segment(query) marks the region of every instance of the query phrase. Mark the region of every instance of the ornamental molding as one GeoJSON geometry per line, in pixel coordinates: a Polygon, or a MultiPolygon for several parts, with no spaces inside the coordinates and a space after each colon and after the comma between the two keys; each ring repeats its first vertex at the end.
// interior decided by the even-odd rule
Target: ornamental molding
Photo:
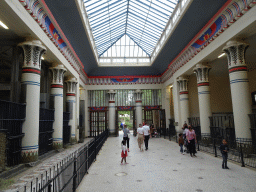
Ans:
{"type": "Polygon", "coordinates": [[[206,47],[214,40],[225,31],[228,27],[234,23],[248,11],[255,5],[256,5],[256,0],[234,0],[221,14],[211,25],[205,32],[201,34],[200,38],[199,38],[193,43],[176,59],[174,59],[172,63],[168,66],[167,70],[163,73],[162,78],[162,82],[165,82],[171,78],[174,74],[176,72],[187,63],[201,51],[206,47]],[[210,34],[207,33],[210,32],[210,34]]]}
{"type": "Polygon", "coordinates": [[[141,84],[161,84],[161,77],[147,77],[129,78],[125,78],[121,77],[123,78],[89,78],[87,79],[88,83],[86,84],[91,85],[119,85],[124,84],[128,85],[141,84]]]}

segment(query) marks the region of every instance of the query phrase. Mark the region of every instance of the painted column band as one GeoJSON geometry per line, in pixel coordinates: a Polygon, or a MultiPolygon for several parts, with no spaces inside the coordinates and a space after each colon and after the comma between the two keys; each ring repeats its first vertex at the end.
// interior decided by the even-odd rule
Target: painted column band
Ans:
{"type": "Polygon", "coordinates": [[[66,96],[76,96],[76,94],[67,93],[66,96]]]}
{"type": "Polygon", "coordinates": [[[247,66],[241,66],[237,67],[233,67],[229,69],[229,73],[231,73],[241,71],[247,71],[247,66]]]}
{"type": "Polygon", "coordinates": [[[51,88],[63,88],[63,85],[57,84],[53,84],[52,83],[51,88]]]}
{"type": "Polygon", "coordinates": [[[201,83],[197,83],[199,84],[197,85],[198,87],[203,86],[209,86],[209,82],[205,82],[201,83]]]}
{"type": "Polygon", "coordinates": [[[109,103],[115,103],[115,101],[109,101],[109,103]]]}
{"type": "Polygon", "coordinates": [[[188,94],[188,91],[184,91],[179,93],[180,95],[184,94],[188,94]]]}
{"type": "Polygon", "coordinates": [[[138,100],[134,102],[138,103],[142,103],[142,101],[140,100],[138,100]]]}
{"type": "Polygon", "coordinates": [[[41,70],[33,68],[23,68],[22,71],[22,73],[31,73],[40,75],[41,74],[41,70]]]}

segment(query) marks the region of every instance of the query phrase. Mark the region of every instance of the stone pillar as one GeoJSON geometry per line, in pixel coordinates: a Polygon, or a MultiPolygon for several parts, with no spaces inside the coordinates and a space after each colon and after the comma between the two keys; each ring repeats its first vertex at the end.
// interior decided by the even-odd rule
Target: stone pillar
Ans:
{"type": "Polygon", "coordinates": [[[179,127],[182,127],[185,121],[188,123],[189,113],[189,106],[188,89],[188,78],[183,76],[179,77],[177,81],[178,81],[179,85],[180,104],[181,122],[179,127]]]}
{"type": "Polygon", "coordinates": [[[54,115],[55,119],[53,123],[53,130],[54,128],[53,137],[53,149],[59,149],[63,147],[63,84],[64,74],[66,71],[66,70],[63,65],[58,65],[58,66],[50,68],[51,72],[52,70],[53,77],[52,75],[51,92],[51,97],[50,102],[51,108],[55,109],[55,111],[54,115]]]}
{"type": "Polygon", "coordinates": [[[115,96],[116,92],[113,90],[109,90],[108,95],[109,93],[109,129],[110,135],[114,136],[118,136],[116,134],[115,119],[115,96]]]}
{"type": "Polygon", "coordinates": [[[23,124],[22,132],[25,134],[22,140],[22,149],[21,153],[22,157],[22,163],[28,163],[33,162],[38,160],[39,140],[39,117],[40,85],[41,63],[41,57],[46,49],[39,40],[34,40],[32,41],[28,41],[18,44],[23,48],[24,54],[24,63],[22,68],[21,87],[22,92],[21,97],[21,102],[26,104],[26,118],[23,124]]]}
{"type": "Polygon", "coordinates": [[[231,93],[233,110],[234,119],[236,136],[238,138],[251,138],[250,127],[250,120],[248,114],[252,114],[251,103],[251,99],[249,89],[249,84],[247,71],[247,67],[245,61],[245,52],[249,45],[243,42],[235,41],[229,41],[223,49],[227,55],[228,61],[229,73],[231,93]]]}
{"type": "Polygon", "coordinates": [[[137,128],[140,126],[138,125],[144,123],[142,122],[143,118],[142,113],[142,96],[143,92],[141,90],[137,89],[135,92],[135,99],[136,105],[135,103],[136,109],[136,128],[137,128]]]}
{"type": "Polygon", "coordinates": [[[197,64],[195,68],[193,70],[197,77],[198,97],[199,103],[200,121],[201,129],[201,133],[205,133],[210,134],[210,122],[209,117],[212,116],[210,101],[210,96],[209,77],[209,72],[211,68],[209,65],[197,64]]]}
{"type": "Polygon", "coordinates": [[[76,86],[77,82],[76,77],[64,82],[67,84],[66,99],[66,111],[69,112],[70,112],[70,119],[69,124],[71,127],[71,141],[69,141],[73,144],[77,142],[76,135],[76,114],[77,116],[76,109],[76,86]]]}

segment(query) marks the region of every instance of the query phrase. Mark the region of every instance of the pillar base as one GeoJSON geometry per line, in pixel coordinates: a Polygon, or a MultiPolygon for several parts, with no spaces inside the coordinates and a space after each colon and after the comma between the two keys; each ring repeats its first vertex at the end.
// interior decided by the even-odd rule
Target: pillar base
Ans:
{"type": "Polygon", "coordinates": [[[63,142],[53,142],[53,149],[56,150],[63,148],[63,142]]]}
{"type": "Polygon", "coordinates": [[[120,135],[118,134],[117,136],[115,132],[110,132],[109,135],[109,137],[118,137],[120,135]]]}
{"type": "Polygon", "coordinates": [[[77,141],[76,137],[71,137],[70,142],[72,144],[76,144],[77,142],[77,141]]]}
{"type": "Polygon", "coordinates": [[[38,151],[35,151],[31,152],[23,153],[21,157],[21,162],[24,163],[30,163],[38,161],[38,151]]]}

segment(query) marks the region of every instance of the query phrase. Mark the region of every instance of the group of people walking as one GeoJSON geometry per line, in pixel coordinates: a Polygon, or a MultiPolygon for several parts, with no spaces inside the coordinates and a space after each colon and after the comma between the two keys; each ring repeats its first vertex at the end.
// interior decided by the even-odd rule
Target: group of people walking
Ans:
{"type": "MultiPolygon", "coordinates": [[[[195,130],[194,129],[193,130],[191,125],[187,125],[185,121],[182,130],[183,128],[183,133],[179,134],[178,144],[180,147],[180,151],[184,156],[184,151],[189,152],[191,157],[196,157],[195,152],[196,154],[196,143],[197,143],[195,130]],[[185,146],[185,149],[182,147],[185,146]]],[[[149,127],[147,123],[145,121],[145,125],[139,124],[139,128],[137,128],[137,133],[138,137],[137,139],[140,150],[142,152],[144,151],[143,147],[143,143],[145,143],[145,149],[147,152],[148,148],[148,142],[151,135],[150,127],[149,127]]],[[[129,134],[130,132],[126,125],[124,125],[123,134],[124,132],[122,143],[122,150],[121,154],[122,160],[121,159],[121,164],[122,166],[124,160],[127,165],[126,158],[128,156],[129,148],[129,134]],[[127,148],[126,146],[127,143],[127,148]]],[[[228,147],[227,142],[224,138],[223,141],[221,145],[220,146],[220,150],[222,154],[223,159],[222,166],[223,169],[229,169],[227,166],[227,160],[229,148],[228,147]]]]}

